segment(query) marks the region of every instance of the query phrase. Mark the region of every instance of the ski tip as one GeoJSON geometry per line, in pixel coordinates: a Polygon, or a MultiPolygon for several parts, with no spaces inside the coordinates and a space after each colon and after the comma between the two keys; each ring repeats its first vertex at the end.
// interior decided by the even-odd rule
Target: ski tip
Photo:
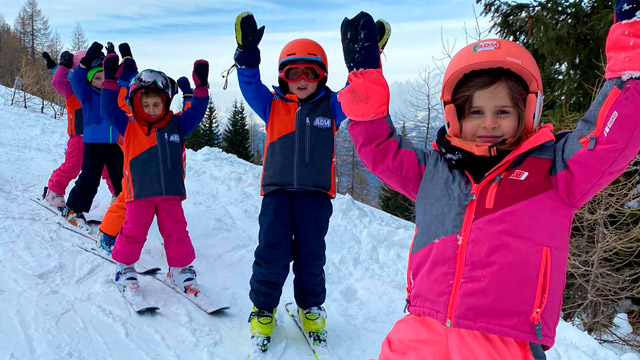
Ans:
{"type": "Polygon", "coordinates": [[[154,306],[151,306],[147,307],[139,309],[136,310],[136,313],[141,314],[152,314],[159,310],[159,307],[154,306]]]}
{"type": "Polygon", "coordinates": [[[218,308],[205,310],[206,313],[211,315],[213,314],[222,313],[222,312],[230,309],[230,307],[228,306],[223,306],[225,307],[220,307],[218,308]]]}
{"type": "Polygon", "coordinates": [[[162,270],[161,268],[157,267],[152,267],[154,268],[143,269],[137,270],[138,273],[142,275],[155,275],[161,272],[162,270]]]}

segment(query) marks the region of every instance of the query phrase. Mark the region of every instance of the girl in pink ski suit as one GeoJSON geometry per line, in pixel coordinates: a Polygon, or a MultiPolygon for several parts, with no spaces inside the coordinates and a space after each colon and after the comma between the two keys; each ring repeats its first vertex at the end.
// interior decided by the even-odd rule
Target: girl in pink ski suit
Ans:
{"type": "Polygon", "coordinates": [[[575,211],[625,171],[640,149],[640,81],[635,79],[622,80],[640,69],[640,20],[618,22],[611,28],[607,41],[606,82],[590,108],[571,133],[555,137],[552,125],[539,125],[543,92],[540,73],[533,57],[521,45],[502,39],[484,40],[466,46],[453,57],[445,73],[442,94],[446,127],[441,130],[434,150],[417,149],[396,131],[388,114],[389,90],[380,68],[375,26],[370,15],[362,12],[352,19],[345,19],[342,26],[343,50],[349,71],[348,86],[338,94],[343,110],[350,120],[348,129],[360,158],[368,169],[394,189],[416,201],[416,227],[408,263],[406,307],[410,313],[397,322],[382,344],[379,360],[480,359],[545,359],[544,351],[553,345],[560,316],[572,221],[575,211]]]}
{"type": "MultiPolygon", "coordinates": [[[[78,176],[82,167],[83,151],[84,147],[82,135],[83,133],[82,110],[80,102],[73,92],[68,78],[70,70],[79,64],[79,60],[84,56],[85,51],[79,51],[74,54],[67,52],[61,54],[60,61],[55,70],[51,83],[54,90],[64,97],[68,117],[67,130],[69,137],[66,148],[64,161],[58,168],[54,170],[49,179],[43,198],[48,201],[50,205],[62,208],[65,206],[64,199],[64,194],[69,183],[78,176]],[[68,62],[71,58],[73,62],[68,62]]],[[[114,189],[109,178],[105,167],[102,174],[102,178],[106,180],[110,192],[114,196],[114,189]]]]}

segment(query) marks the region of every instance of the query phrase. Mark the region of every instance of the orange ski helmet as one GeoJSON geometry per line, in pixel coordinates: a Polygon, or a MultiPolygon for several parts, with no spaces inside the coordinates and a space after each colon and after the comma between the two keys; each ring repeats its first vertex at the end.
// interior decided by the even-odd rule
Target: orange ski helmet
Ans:
{"type": "Polygon", "coordinates": [[[312,40],[304,38],[300,38],[291,41],[285,45],[280,54],[278,64],[280,71],[285,67],[287,62],[292,61],[311,61],[317,63],[325,72],[325,78],[328,72],[328,61],[324,50],[320,44],[312,40]]]}
{"type": "Polygon", "coordinates": [[[487,39],[469,44],[456,53],[449,63],[444,76],[441,96],[447,133],[452,137],[460,137],[460,123],[455,106],[452,102],[453,92],[456,85],[465,75],[472,71],[493,68],[503,68],[513,72],[522,78],[527,85],[529,93],[526,98],[525,105],[525,134],[529,135],[538,127],[543,103],[543,91],[540,71],[534,58],[524,47],[512,41],[501,39],[487,39]]]}

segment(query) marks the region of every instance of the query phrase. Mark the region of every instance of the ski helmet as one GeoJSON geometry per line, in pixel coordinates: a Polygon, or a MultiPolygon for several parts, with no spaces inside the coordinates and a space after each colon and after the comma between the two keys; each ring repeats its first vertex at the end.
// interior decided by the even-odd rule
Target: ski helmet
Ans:
{"type": "Polygon", "coordinates": [[[291,41],[284,46],[280,54],[278,64],[279,77],[278,82],[281,89],[284,93],[289,93],[289,84],[282,78],[284,73],[282,73],[287,65],[293,62],[298,62],[302,63],[307,62],[318,65],[324,72],[323,77],[318,84],[317,91],[323,88],[326,84],[328,73],[328,63],[325,51],[320,44],[310,39],[300,38],[291,41]]]}
{"type": "Polygon", "coordinates": [[[77,67],[80,63],[80,60],[86,55],[86,51],[85,50],[81,50],[73,53],[73,68],[77,67]]]}
{"type": "Polygon", "coordinates": [[[543,104],[543,91],[540,71],[535,60],[526,48],[512,41],[501,39],[489,39],[472,43],[466,46],[454,55],[446,69],[443,81],[441,97],[447,133],[452,137],[460,137],[460,121],[453,100],[453,92],[457,84],[464,76],[472,71],[493,68],[503,68],[511,71],[523,79],[528,87],[528,94],[525,101],[524,131],[526,135],[533,133],[538,126],[543,104]]]}

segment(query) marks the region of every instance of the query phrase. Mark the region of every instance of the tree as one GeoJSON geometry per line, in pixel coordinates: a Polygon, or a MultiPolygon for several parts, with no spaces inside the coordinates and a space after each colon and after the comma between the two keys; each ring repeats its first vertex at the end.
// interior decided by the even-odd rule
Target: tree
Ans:
{"type": "MultiPolygon", "coordinates": [[[[415,203],[407,197],[392,189],[387,184],[383,184],[379,192],[378,202],[380,209],[390,214],[415,223],[415,203]]],[[[403,122],[401,132],[402,136],[406,138],[407,134],[405,125],[403,122]]]]}
{"type": "Polygon", "coordinates": [[[349,194],[356,200],[373,206],[377,206],[377,196],[372,189],[378,188],[376,186],[372,186],[370,182],[376,179],[366,168],[357,155],[352,141],[346,130],[346,123],[344,128],[337,133],[335,138],[336,158],[337,192],[343,194],[349,194]]]}
{"type": "Polygon", "coordinates": [[[75,27],[71,36],[71,51],[73,52],[83,50],[87,50],[89,45],[88,46],[88,41],[80,24],[77,22],[75,27]]]}
{"type": "Polygon", "coordinates": [[[439,99],[441,85],[439,79],[443,74],[433,67],[426,67],[420,70],[418,78],[411,83],[412,91],[405,101],[405,106],[411,110],[409,115],[405,114],[402,117],[418,127],[411,132],[420,135],[418,144],[423,144],[426,148],[435,138],[437,130],[442,124],[442,107],[439,99]]]}
{"type": "Polygon", "coordinates": [[[591,1],[573,0],[534,0],[526,3],[500,0],[475,0],[483,3],[482,15],[490,16],[493,23],[491,29],[501,37],[516,41],[524,46],[532,53],[540,68],[545,91],[545,109],[550,110],[560,110],[564,108],[570,112],[584,113],[591,103],[592,95],[603,75],[604,50],[607,33],[612,23],[614,0],[595,0],[591,1]]]}
{"type": "Polygon", "coordinates": [[[64,43],[63,43],[59,34],[57,30],[55,30],[53,35],[52,35],[48,45],[47,44],[46,50],[55,61],[57,62],[62,51],[64,47],[64,43]]]}
{"type": "Polygon", "coordinates": [[[247,127],[247,118],[243,102],[238,103],[235,99],[232,105],[232,112],[229,117],[227,126],[224,131],[222,145],[222,149],[226,152],[235,155],[244,160],[251,162],[253,155],[251,151],[250,136],[249,130],[247,127]]]}
{"type": "Polygon", "coordinates": [[[9,25],[5,22],[4,17],[0,13],[0,84],[11,87],[19,70],[22,57],[26,55],[26,51],[15,34],[14,34],[9,25]]]}
{"type": "Polygon", "coordinates": [[[202,145],[206,147],[220,147],[222,141],[222,137],[220,133],[219,126],[217,119],[217,113],[215,105],[210,97],[206,113],[204,118],[200,125],[201,130],[200,135],[202,138],[202,145]]]}
{"type": "Polygon", "coordinates": [[[49,25],[48,17],[44,16],[38,6],[37,0],[27,0],[21,9],[15,20],[14,26],[14,30],[21,43],[27,48],[29,56],[32,59],[39,57],[41,52],[45,50],[50,38],[51,32],[49,25]]]}

